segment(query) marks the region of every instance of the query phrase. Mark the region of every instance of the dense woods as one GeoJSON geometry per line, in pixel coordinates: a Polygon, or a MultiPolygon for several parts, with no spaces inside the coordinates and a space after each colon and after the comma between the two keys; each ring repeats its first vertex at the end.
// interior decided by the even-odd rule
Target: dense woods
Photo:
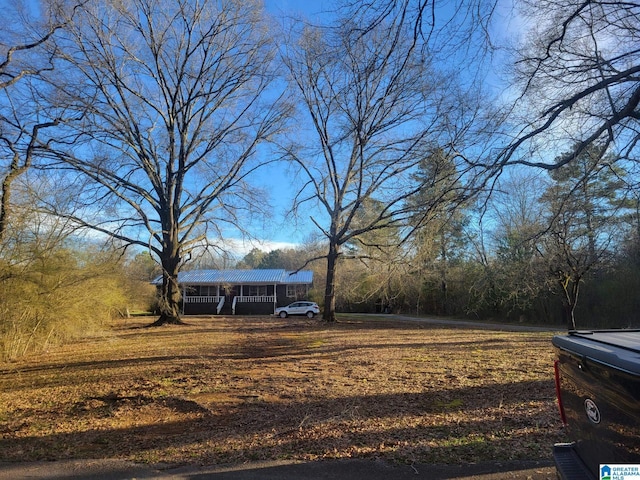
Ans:
{"type": "MultiPolygon", "coordinates": [[[[337,283],[336,310],[341,311],[443,315],[555,325],[573,328],[638,326],[638,297],[634,293],[640,279],[640,254],[638,238],[638,203],[626,190],[623,172],[604,169],[585,180],[579,170],[593,160],[586,155],[580,161],[556,171],[553,175],[541,174],[504,177],[496,186],[490,199],[458,208],[455,213],[441,212],[440,221],[431,223],[418,231],[410,243],[369,253],[367,246],[350,245],[349,254],[352,258],[341,268],[337,283]]],[[[252,263],[255,258],[307,258],[314,252],[311,246],[297,251],[251,252],[240,265],[260,267],[262,262],[252,263]]],[[[316,278],[315,299],[321,301],[324,264],[317,262],[313,264],[316,278]]],[[[395,231],[381,231],[378,235],[395,236],[395,231]]],[[[291,264],[263,263],[283,267],[291,264]]]]}
{"type": "Polygon", "coordinates": [[[640,6],[622,2],[516,2],[509,13],[490,0],[454,1],[445,8],[436,0],[340,1],[314,21],[275,13],[259,2],[126,0],[104,1],[44,0],[30,4],[4,2],[7,20],[0,28],[0,358],[11,358],[94,331],[111,318],[153,309],[160,315],[156,324],[181,323],[178,271],[197,268],[311,268],[316,272],[312,299],[322,305],[325,321],[336,321],[336,311],[442,315],[565,326],[571,328],[639,325],[640,229],[637,159],[640,89],[637,38],[640,27],[640,6]],[[228,239],[264,240],[275,216],[286,218],[289,225],[309,225],[308,242],[295,248],[233,250],[228,239]],[[271,197],[260,181],[276,171],[289,177],[271,197]],[[163,280],[157,296],[148,281],[160,274],[163,280]],[[279,210],[269,203],[275,196],[290,202],[279,210]]]}

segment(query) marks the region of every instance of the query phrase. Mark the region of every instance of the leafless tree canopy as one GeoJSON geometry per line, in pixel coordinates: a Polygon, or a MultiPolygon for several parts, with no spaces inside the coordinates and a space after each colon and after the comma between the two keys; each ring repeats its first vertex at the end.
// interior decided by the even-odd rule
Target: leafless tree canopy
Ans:
{"type": "Polygon", "coordinates": [[[451,1],[431,0],[399,0],[371,1],[345,0],[343,3],[344,11],[351,12],[352,18],[358,18],[359,31],[363,34],[385,23],[400,20],[409,27],[406,33],[420,47],[429,50],[433,56],[436,52],[446,58],[459,53],[465,57],[468,63],[461,68],[467,67],[477,57],[488,53],[492,47],[490,31],[495,15],[497,4],[494,0],[455,0],[451,1]]]}
{"type": "MultiPolygon", "coordinates": [[[[37,143],[40,130],[57,125],[57,119],[44,119],[38,115],[38,103],[33,101],[34,79],[44,72],[52,71],[55,51],[50,42],[53,35],[65,24],[59,17],[60,5],[55,1],[40,6],[40,15],[29,14],[20,3],[5,11],[5,21],[0,30],[0,163],[0,240],[1,242],[8,227],[11,213],[12,193],[14,182],[30,168],[37,143]]],[[[70,12],[76,7],[70,4],[70,12]]]]}
{"type": "MultiPolygon", "coordinates": [[[[335,267],[343,246],[348,242],[364,238],[364,233],[406,223],[413,216],[408,199],[424,188],[433,188],[434,177],[417,184],[413,175],[420,162],[438,147],[455,157],[455,150],[472,117],[473,107],[446,74],[434,65],[434,57],[416,30],[415,17],[395,9],[378,11],[372,4],[353,4],[332,26],[318,27],[303,26],[296,39],[288,43],[283,59],[288,68],[294,89],[298,92],[311,131],[303,142],[293,142],[285,148],[285,156],[299,166],[305,181],[296,198],[298,210],[309,201],[321,205],[322,217],[311,218],[329,244],[327,256],[328,265],[324,318],[333,321],[335,267]],[[367,203],[377,206],[375,212],[361,213],[367,203]]],[[[439,186],[441,191],[457,188],[464,171],[454,169],[449,177],[437,179],[449,187],[439,186]]]]}
{"type": "Polygon", "coordinates": [[[521,2],[525,31],[522,48],[516,54],[516,77],[519,87],[515,109],[523,119],[520,130],[511,133],[516,137],[500,157],[500,165],[515,163],[553,169],[576,158],[594,142],[610,146],[624,158],[637,159],[637,143],[640,138],[640,49],[637,42],[640,37],[640,5],[636,2],[580,1],[559,2],[554,0],[530,1],[521,2]],[[553,161],[560,150],[575,144],[574,154],[561,158],[561,164],[553,161]]]}
{"type": "Polygon", "coordinates": [[[49,77],[48,92],[59,106],[65,124],[49,139],[45,153],[58,161],[59,168],[69,168],[90,181],[75,212],[54,212],[61,215],[70,215],[80,224],[129,243],[147,246],[159,258],[164,271],[163,304],[160,321],[177,321],[180,294],[176,279],[179,266],[190,250],[221,231],[223,222],[235,223],[236,210],[255,203],[252,190],[245,185],[245,177],[258,165],[252,162],[257,146],[277,130],[282,112],[272,90],[269,103],[263,100],[274,77],[272,60],[274,55],[258,4],[239,0],[209,1],[117,0],[84,4],[59,40],[60,57],[56,74],[49,77]]]}

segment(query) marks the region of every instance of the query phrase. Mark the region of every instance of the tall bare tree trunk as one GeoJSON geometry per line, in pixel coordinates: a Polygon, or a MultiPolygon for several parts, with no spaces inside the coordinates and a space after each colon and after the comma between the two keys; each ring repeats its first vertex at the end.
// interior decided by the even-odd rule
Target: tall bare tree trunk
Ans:
{"type": "Polygon", "coordinates": [[[11,199],[11,189],[13,180],[24,172],[24,168],[19,168],[18,164],[19,156],[17,152],[15,152],[9,170],[2,182],[0,194],[0,243],[3,239],[9,222],[11,199]]]}
{"type": "Polygon", "coordinates": [[[245,227],[235,212],[262,210],[261,192],[248,187],[245,177],[263,162],[256,154],[259,145],[276,136],[288,117],[290,105],[272,97],[277,92],[270,87],[279,74],[273,61],[277,48],[266,28],[262,2],[241,0],[132,0],[124,2],[81,2],[60,41],[60,49],[75,52],[58,59],[66,76],[51,74],[42,77],[52,91],[48,97],[61,101],[50,110],[66,112],[60,126],[40,142],[37,148],[46,150],[49,166],[67,171],[71,168],[88,181],[76,203],[52,213],[113,238],[126,245],[137,245],[148,249],[164,269],[159,302],[160,317],[152,325],[180,324],[181,294],[177,274],[192,251],[219,243],[226,226],[241,230],[245,227]],[[219,208],[232,214],[219,216],[219,208]]]}
{"type": "Polygon", "coordinates": [[[167,227],[165,231],[170,233],[165,234],[164,239],[164,247],[161,257],[161,262],[163,270],[163,280],[159,303],[160,313],[160,317],[151,326],[158,326],[168,324],[183,324],[180,316],[181,292],[178,280],[181,259],[178,239],[177,226],[174,221],[174,225],[167,227]]]}
{"type": "Polygon", "coordinates": [[[159,303],[160,315],[158,319],[151,326],[159,326],[169,324],[183,324],[180,315],[180,309],[181,293],[178,281],[178,262],[170,258],[166,267],[163,262],[164,273],[162,286],[159,303]]]}
{"type": "Polygon", "coordinates": [[[568,275],[559,278],[559,283],[562,289],[564,296],[564,309],[566,316],[567,328],[570,330],[576,330],[575,314],[575,310],[577,303],[579,292],[579,285],[581,278],[579,277],[572,281],[568,275]]]}
{"type": "Polygon", "coordinates": [[[336,322],[335,301],[335,275],[339,254],[339,249],[337,245],[334,241],[330,241],[329,250],[327,257],[327,271],[325,291],[325,302],[323,314],[323,319],[328,322],[336,322]]]}

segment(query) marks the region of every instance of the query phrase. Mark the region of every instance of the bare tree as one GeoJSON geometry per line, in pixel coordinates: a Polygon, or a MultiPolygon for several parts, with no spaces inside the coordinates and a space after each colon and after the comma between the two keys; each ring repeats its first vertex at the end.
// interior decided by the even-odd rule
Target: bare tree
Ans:
{"type": "Polygon", "coordinates": [[[494,49],[491,35],[498,2],[493,0],[343,0],[345,7],[358,21],[361,33],[377,28],[382,24],[400,18],[409,26],[407,32],[415,41],[429,46],[431,53],[440,55],[445,59],[465,59],[465,63],[462,67],[472,78],[481,72],[469,68],[476,62],[494,49]]]}
{"type": "Polygon", "coordinates": [[[436,302],[439,306],[433,310],[440,314],[448,314],[448,271],[452,261],[459,260],[466,247],[465,225],[469,222],[466,210],[470,207],[461,202],[460,192],[464,191],[462,184],[452,184],[452,179],[457,178],[458,169],[452,156],[440,150],[436,150],[419,164],[414,176],[419,184],[428,185],[408,200],[414,209],[415,229],[411,239],[412,251],[411,261],[412,267],[421,284],[425,284],[428,278],[438,285],[439,295],[436,302]]]}
{"type": "Polygon", "coordinates": [[[606,146],[613,145],[622,159],[637,159],[637,146],[640,139],[640,50],[637,45],[640,32],[640,5],[636,2],[615,1],[551,0],[519,1],[524,24],[532,27],[524,33],[522,44],[515,56],[515,70],[518,89],[514,95],[517,101],[513,109],[522,119],[520,128],[515,127],[508,133],[515,138],[498,157],[498,168],[510,163],[528,165],[549,169],[555,169],[578,158],[594,142],[606,146]],[[572,155],[558,157],[556,153],[572,146],[572,155]]]}
{"type": "MultiPolygon", "coordinates": [[[[294,142],[284,148],[284,155],[301,169],[304,184],[295,198],[297,211],[310,204],[318,204],[323,215],[311,219],[328,242],[325,299],[323,319],[335,322],[336,267],[346,244],[372,238],[364,233],[404,224],[413,216],[407,200],[434,179],[416,182],[412,174],[423,159],[439,146],[452,153],[460,134],[467,126],[468,105],[455,90],[454,83],[431,65],[433,59],[415,34],[414,20],[399,13],[372,18],[369,11],[354,3],[356,10],[349,10],[330,27],[303,26],[282,55],[293,84],[297,90],[310,126],[309,141],[294,142]],[[379,205],[374,214],[360,214],[367,202],[379,205]]],[[[451,189],[457,188],[464,173],[458,170],[445,180],[451,189]]],[[[300,130],[298,140],[308,132],[300,130]]],[[[443,199],[437,196],[434,203],[443,199]]]]}
{"type": "Polygon", "coordinates": [[[59,18],[59,6],[55,1],[47,5],[42,5],[40,19],[19,9],[14,10],[8,9],[3,12],[7,16],[0,29],[0,112],[0,153],[3,157],[0,170],[0,242],[4,238],[11,214],[12,188],[15,181],[28,170],[32,163],[34,150],[38,143],[39,130],[56,125],[57,120],[43,120],[29,113],[36,109],[31,101],[31,80],[42,73],[53,69],[53,55],[47,52],[51,39],[55,32],[64,26],[59,18]],[[23,20],[19,21],[11,13],[23,20]],[[15,28],[17,24],[22,28],[15,28]]]}
{"type": "MultiPolygon", "coordinates": [[[[569,163],[551,172],[553,182],[545,191],[543,199],[549,210],[549,226],[545,236],[543,252],[554,280],[560,288],[567,324],[570,329],[576,329],[575,310],[578,302],[581,285],[594,267],[605,264],[613,257],[615,239],[624,237],[624,219],[629,207],[624,194],[623,184],[624,172],[610,167],[614,160],[613,155],[605,155],[605,148],[592,145],[569,163]]],[[[572,156],[575,148],[555,160],[562,165],[564,156],[572,156]]]]}
{"type": "Polygon", "coordinates": [[[67,169],[70,182],[76,174],[86,185],[73,212],[53,211],[83,226],[124,242],[147,247],[159,260],[163,273],[158,324],[180,323],[179,305],[181,294],[177,280],[179,270],[194,248],[200,248],[224,233],[225,225],[242,227],[238,214],[257,205],[255,191],[246,185],[247,176],[257,167],[256,149],[279,129],[283,111],[272,86],[274,53],[259,3],[236,0],[205,1],[117,0],[84,4],[58,41],[64,54],[59,60],[59,75],[49,77],[48,97],[67,109],[64,121],[40,152],[59,168],[67,169]]]}
{"type": "Polygon", "coordinates": [[[492,229],[488,235],[491,242],[491,255],[482,265],[483,275],[478,279],[477,298],[479,306],[483,298],[489,300],[484,306],[509,315],[521,315],[532,310],[538,300],[547,289],[548,273],[542,259],[541,247],[543,235],[548,227],[545,217],[547,212],[540,197],[547,186],[547,175],[543,172],[528,169],[509,172],[500,178],[487,203],[488,210],[485,218],[492,229]],[[483,287],[487,290],[481,293],[483,287]]]}

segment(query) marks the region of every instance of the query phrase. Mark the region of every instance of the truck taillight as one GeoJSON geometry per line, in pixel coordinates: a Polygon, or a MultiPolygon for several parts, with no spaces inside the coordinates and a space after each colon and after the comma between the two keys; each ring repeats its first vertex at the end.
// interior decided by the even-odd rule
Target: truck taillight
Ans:
{"type": "Polygon", "coordinates": [[[559,411],[562,423],[566,426],[567,422],[563,404],[562,399],[560,384],[560,377],[559,360],[555,360],[554,363],[555,385],[557,399],[558,403],[559,411]]]}

